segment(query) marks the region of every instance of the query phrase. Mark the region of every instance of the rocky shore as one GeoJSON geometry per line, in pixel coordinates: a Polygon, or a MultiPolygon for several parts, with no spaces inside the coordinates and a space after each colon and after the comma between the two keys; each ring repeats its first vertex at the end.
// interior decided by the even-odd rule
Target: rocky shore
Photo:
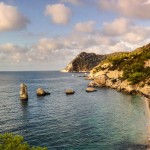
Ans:
{"type": "Polygon", "coordinates": [[[112,56],[108,57],[104,60],[97,66],[92,69],[88,77],[88,79],[92,80],[89,84],[88,86],[93,87],[108,87],[116,90],[122,92],[130,94],[140,94],[150,99],[150,43],[133,51],[129,53],[123,54],[124,53],[114,56],[112,56]]]}
{"type": "Polygon", "coordinates": [[[140,94],[145,96],[146,97],[150,99],[150,86],[148,85],[149,81],[149,80],[145,83],[141,82],[137,84],[133,85],[129,82],[126,80],[122,80],[123,71],[117,71],[119,70],[110,71],[107,69],[105,70],[97,72],[99,73],[94,74],[91,72],[88,77],[89,80],[92,80],[89,84],[88,86],[91,87],[106,87],[110,88],[115,89],[118,91],[123,92],[129,94],[140,94]]]}

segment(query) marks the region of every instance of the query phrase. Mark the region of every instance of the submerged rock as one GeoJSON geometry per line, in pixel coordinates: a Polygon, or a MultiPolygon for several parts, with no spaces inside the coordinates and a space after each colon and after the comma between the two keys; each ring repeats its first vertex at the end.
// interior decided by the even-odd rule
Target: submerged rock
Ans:
{"type": "Polygon", "coordinates": [[[51,93],[47,92],[41,88],[38,88],[36,92],[37,94],[37,96],[42,96],[51,95],[49,94],[51,93]]]}
{"type": "Polygon", "coordinates": [[[66,95],[71,95],[75,93],[76,92],[71,89],[69,89],[65,91],[66,95]]]}
{"type": "Polygon", "coordinates": [[[86,87],[86,92],[96,92],[97,90],[95,88],[89,87],[87,89],[86,87]]]}
{"type": "Polygon", "coordinates": [[[27,86],[23,83],[21,83],[20,86],[20,99],[23,100],[28,100],[28,95],[27,86]]]}

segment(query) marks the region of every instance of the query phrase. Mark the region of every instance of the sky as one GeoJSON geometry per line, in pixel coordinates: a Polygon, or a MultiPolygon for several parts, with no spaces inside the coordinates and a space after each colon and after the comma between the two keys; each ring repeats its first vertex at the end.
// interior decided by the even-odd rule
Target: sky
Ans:
{"type": "Polygon", "coordinates": [[[81,52],[93,52],[97,54],[107,54],[119,51],[131,51],[140,46],[150,43],[150,0],[0,0],[0,71],[20,71],[53,70],[61,70],[77,55],[81,52]]]}

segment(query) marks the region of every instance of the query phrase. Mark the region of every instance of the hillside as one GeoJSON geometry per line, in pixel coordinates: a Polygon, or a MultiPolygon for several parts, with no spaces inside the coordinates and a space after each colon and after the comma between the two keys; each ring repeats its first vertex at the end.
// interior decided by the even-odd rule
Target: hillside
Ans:
{"type": "Polygon", "coordinates": [[[109,54],[103,55],[98,55],[94,53],[90,53],[82,52],[74,58],[67,66],[66,68],[61,71],[64,72],[89,72],[101,62],[106,59],[113,56],[117,56],[123,54],[129,54],[126,52],[117,52],[109,54]]]}
{"type": "Polygon", "coordinates": [[[150,94],[150,44],[147,45],[139,48],[131,52],[127,53],[121,53],[117,55],[111,55],[101,62],[98,66],[94,67],[90,73],[89,78],[94,80],[88,85],[93,86],[104,86],[113,88],[118,90],[119,91],[124,91],[128,93],[141,93],[149,98],[150,94]]]}
{"type": "Polygon", "coordinates": [[[76,58],[71,61],[64,70],[61,71],[65,72],[88,72],[96,66],[103,60],[107,57],[104,55],[97,55],[93,53],[89,53],[84,52],[80,53],[80,54],[76,56],[76,58]]]}

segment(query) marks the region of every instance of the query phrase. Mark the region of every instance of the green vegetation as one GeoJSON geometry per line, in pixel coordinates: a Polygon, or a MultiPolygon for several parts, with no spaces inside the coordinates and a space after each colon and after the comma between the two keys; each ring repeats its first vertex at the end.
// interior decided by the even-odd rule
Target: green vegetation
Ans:
{"type": "Polygon", "coordinates": [[[30,145],[26,142],[24,142],[24,138],[22,136],[11,134],[13,133],[6,133],[4,134],[0,134],[0,150],[48,150],[48,149],[44,147],[45,148],[39,147],[34,147],[28,146],[30,145]]]}
{"type": "Polygon", "coordinates": [[[108,56],[106,60],[104,60],[101,64],[94,68],[93,73],[95,73],[103,69],[102,67],[104,63],[109,63],[113,64],[107,68],[110,70],[118,70],[123,71],[123,80],[127,79],[131,84],[135,84],[145,80],[149,78],[150,78],[150,67],[145,67],[145,61],[150,60],[150,44],[147,45],[142,47],[135,50],[135,51],[127,53],[120,53],[116,55],[112,55],[108,56]]]}

